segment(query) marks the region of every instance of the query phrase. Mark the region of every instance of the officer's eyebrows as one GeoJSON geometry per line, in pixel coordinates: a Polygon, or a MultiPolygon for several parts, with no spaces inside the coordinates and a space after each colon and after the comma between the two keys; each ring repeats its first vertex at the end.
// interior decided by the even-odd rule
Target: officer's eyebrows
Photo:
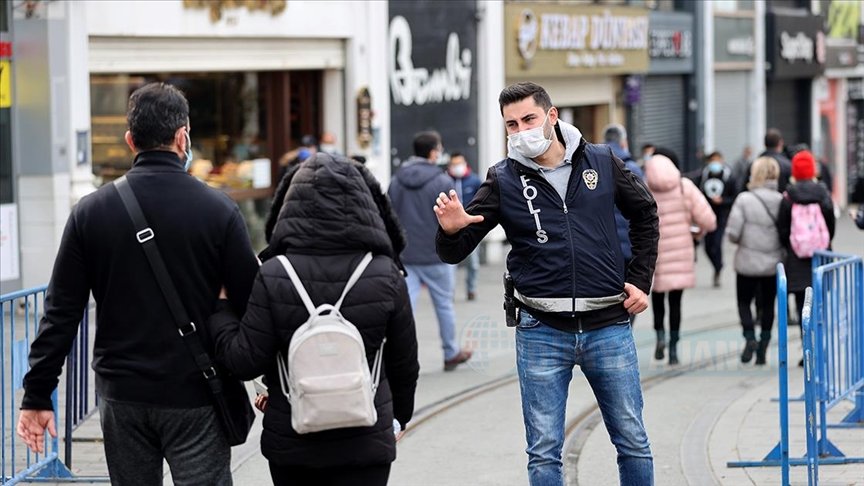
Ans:
{"type": "MultiPolygon", "coordinates": [[[[524,122],[529,122],[538,116],[536,113],[530,112],[525,114],[518,118],[520,120],[524,122]]],[[[505,120],[505,125],[510,126],[516,125],[516,118],[510,118],[505,120]]]]}

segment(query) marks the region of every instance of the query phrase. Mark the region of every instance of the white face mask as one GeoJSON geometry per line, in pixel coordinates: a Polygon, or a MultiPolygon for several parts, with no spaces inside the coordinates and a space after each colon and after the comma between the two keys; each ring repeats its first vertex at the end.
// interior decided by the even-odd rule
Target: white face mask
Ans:
{"type": "Polygon", "coordinates": [[[544,154],[552,144],[552,138],[546,138],[545,134],[546,124],[549,116],[548,111],[542,124],[535,128],[518,132],[508,136],[508,144],[509,148],[527,158],[532,159],[544,154]]]}
{"type": "Polygon", "coordinates": [[[450,167],[450,173],[453,177],[460,178],[464,177],[467,172],[467,164],[457,164],[450,167]]]}

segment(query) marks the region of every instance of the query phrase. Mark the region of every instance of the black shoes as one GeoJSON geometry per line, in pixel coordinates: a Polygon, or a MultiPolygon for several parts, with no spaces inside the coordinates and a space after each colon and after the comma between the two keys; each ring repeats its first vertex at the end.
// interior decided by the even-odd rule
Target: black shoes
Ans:
{"type": "Polygon", "coordinates": [[[665,343],[665,331],[659,330],[661,331],[656,331],[657,336],[657,340],[654,353],[654,360],[660,360],[664,359],[664,352],[666,344],[665,343]]]}
{"type": "MultiPolygon", "coordinates": [[[[758,349],[759,345],[755,339],[747,339],[743,350],[741,356],[741,363],[749,363],[752,359],[754,352],[758,349]]],[[[764,363],[764,349],[763,351],[762,357],[763,359],[763,365],[764,363]]]]}
{"type": "Polygon", "coordinates": [[[766,365],[766,358],[767,348],[769,344],[769,340],[762,340],[758,342],[758,347],[756,351],[756,356],[755,365],[766,365]]]}
{"type": "Polygon", "coordinates": [[[669,347],[669,364],[671,365],[675,365],[679,364],[679,361],[677,355],[677,343],[674,343],[670,342],[669,347]]]}

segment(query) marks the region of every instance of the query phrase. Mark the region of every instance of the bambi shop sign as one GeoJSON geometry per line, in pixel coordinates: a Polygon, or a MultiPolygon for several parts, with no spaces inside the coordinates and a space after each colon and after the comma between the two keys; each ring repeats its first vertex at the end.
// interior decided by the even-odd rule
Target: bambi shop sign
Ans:
{"type": "MultiPolygon", "coordinates": [[[[408,106],[415,104],[420,105],[465,99],[469,99],[471,91],[472,55],[470,49],[460,49],[459,36],[454,32],[450,32],[447,38],[443,66],[431,69],[419,67],[415,67],[413,55],[414,44],[410,25],[404,16],[394,16],[390,23],[390,82],[392,97],[396,104],[408,106]]],[[[428,63],[428,58],[422,60],[428,63]]]]}
{"type": "Polygon", "coordinates": [[[649,21],[648,10],[622,7],[571,6],[512,3],[505,6],[506,64],[507,77],[522,78],[534,75],[545,76],[556,76],[628,73],[648,71],[649,21]]]}

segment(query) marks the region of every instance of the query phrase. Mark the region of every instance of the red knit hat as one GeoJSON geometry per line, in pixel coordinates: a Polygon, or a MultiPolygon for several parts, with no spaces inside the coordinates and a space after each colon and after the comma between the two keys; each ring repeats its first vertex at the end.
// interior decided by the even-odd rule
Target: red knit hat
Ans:
{"type": "Polygon", "coordinates": [[[792,175],[797,181],[810,180],[815,178],[816,169],[815,160],[811,152],[806,150],[802,150],[795,154],[792,160],[792,175]]]}

